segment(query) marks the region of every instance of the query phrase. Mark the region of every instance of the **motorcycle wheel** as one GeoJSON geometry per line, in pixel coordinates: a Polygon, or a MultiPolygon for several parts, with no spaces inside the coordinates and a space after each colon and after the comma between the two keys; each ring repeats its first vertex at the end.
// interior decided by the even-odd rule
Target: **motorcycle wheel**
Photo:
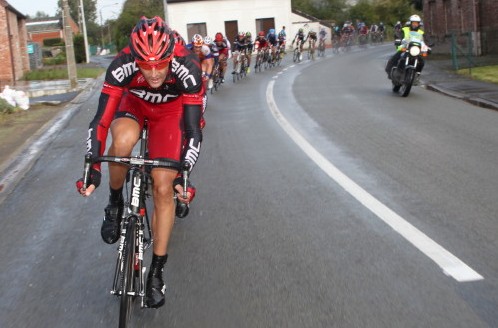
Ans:
{"type": "Polygon", "coordinates": [[[399,91],[402,97],[407,97],[409,94],[414,81],[415,75],[415,74],[414,70],[411,69],[407,72],[406,73],[405,80],[401,87],[399,91]]]}

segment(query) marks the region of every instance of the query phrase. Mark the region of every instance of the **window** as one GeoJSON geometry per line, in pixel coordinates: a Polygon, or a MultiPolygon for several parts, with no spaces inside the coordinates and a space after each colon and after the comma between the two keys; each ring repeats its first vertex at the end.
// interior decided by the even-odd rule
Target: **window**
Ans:
{"type": "Polygon", "coordinates": [[[238,33],[238,21],[225,21],[225,35],[226,37],[232,45],[233,47],[233,42],[238,33]]]}
{"type": "Polygon", "coordinates": [[[185,42],[190,43],[191,40],[194,34],[199,34],[204,37],[208,34],[207,33],[206,23],[197,23],[193,24],[187,24],[187,29],[188,37],[185,41],[185,42]]]}
{"type": "Polygon", "coordinates": [[[256,28],[255,35],[257,35],[259,31],[264,31],[266,36],[266,33],[267,35],[269,29],[276,29],[275,24],[274,18],[265,18],[261,19],[256,19],[256,28]]]}

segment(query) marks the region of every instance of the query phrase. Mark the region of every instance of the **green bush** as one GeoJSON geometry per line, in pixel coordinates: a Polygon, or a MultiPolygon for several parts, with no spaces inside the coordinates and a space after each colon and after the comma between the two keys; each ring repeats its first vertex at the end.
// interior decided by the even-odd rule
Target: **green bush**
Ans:
{"type": "Polygon", "coordinates": [[[60,46],[64,46],[65,44],[62,38],[51,38],[49,39],[44,39],[43,42],[43,46],[48,47],[60,46]]]}
{"type": "Polygon", "coordinates": [[[16,109],[17,108],[13,106],[8,103],[5,99],[1,98],[0,99],[0,113],[3,114],[9,114],[15,111],[16,109]]]}
{"type": "Polygon", "coordinates": [[[58,65],[65,64],[66,62],[66,58],[64,53],[60,53],[55,57],[47,57],[42,59],[44,65],[58,65]]]}

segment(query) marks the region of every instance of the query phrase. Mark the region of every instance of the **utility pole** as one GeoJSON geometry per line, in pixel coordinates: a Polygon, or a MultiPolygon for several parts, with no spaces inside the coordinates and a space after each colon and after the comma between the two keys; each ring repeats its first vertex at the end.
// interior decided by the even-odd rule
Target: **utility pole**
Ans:
{"type": "Polygon", "coordinates": [[[90,63],[90,58],[87,33],[86,27],[86,23],[84,9],[83,0],[80,0],[81,13],[82,21],[83,32],[85,49],[86,63],[90,63]]]}
{"type": "Polygon", "coordinates": [[[69,16],[70,18],[69,11],[68,0],[63,0],[63,21],[65,36],[66,59],[67,63],[68,71],[68,75],[72,89],[75,89],[77,86],[77,77],[75,55],[74,48],[72,31],[69,22],[69,16]]]}
{"type": "Polygon", "coordinates": [[[168,26],[169,24],[168,16],[167,5],[167,0],[163,0],[164,12],[164,21],[168,26]]]}

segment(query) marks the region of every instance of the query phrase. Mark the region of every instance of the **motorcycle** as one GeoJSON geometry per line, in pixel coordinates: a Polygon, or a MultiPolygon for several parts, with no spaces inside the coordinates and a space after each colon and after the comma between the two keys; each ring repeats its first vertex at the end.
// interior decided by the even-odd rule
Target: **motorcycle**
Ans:
{"type": "Polygon", "coordinates": [[[411,40],[402,47],[402,53],[397,63],[392,67],[391,71],[392,91],[399,94],[403,97],[407,97],[417,76],[417,69],[420,64],[421,57],[425,57],[429,54],[431,49],[424,43],[418,40],[411,40]]]}

